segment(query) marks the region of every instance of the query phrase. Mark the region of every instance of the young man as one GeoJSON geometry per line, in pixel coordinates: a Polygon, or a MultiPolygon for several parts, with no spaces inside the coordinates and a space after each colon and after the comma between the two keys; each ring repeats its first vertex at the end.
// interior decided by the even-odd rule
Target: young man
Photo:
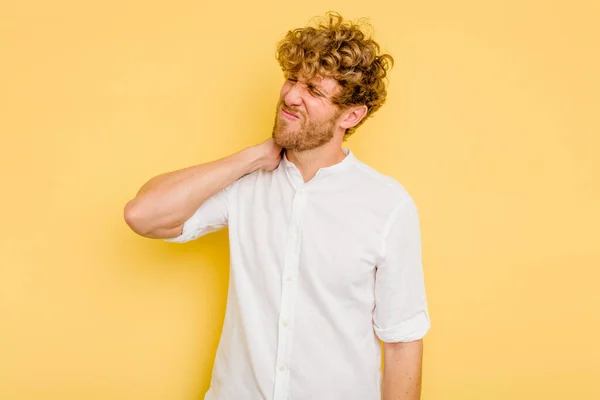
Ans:
{"type": "Polygon", "coordinates": [[[149,180],[125,207],[125,220],[140,235],[181,243],[228,226],[231,252],[230,280],[227,309],[207,400],[375,400],[420,399],[423,338],[430,326],[421,261],[420,233],[417,208],[402,185],[359,161],[341,142],[384,103],[386,93],[383,80],[393,59],[388,54],[380,55],[377,43],[365,37],[357,25],[342,20],[339,14],[329,13],[326,23],[292,31],[278,44],[277,57],[286,77],[277,106],[272,138],[222,159],[161,175],[149,180]],[[381,351],[379,339],[384,342],[384,374],[381,370],[381,351]]]}

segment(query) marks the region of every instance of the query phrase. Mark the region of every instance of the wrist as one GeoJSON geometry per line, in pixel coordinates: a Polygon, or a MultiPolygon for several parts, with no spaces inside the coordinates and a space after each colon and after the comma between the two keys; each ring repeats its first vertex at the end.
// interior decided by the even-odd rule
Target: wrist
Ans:
{"type": "Polygon", "coordinates": [[[253,172],[260,168],[261,164],[260,163],[261,157],[260,153],[256,147],[257,146],[251,146],[244,149],[238,153],[241,162],[243,166],[243,175],[245,175],[253,172]]]}

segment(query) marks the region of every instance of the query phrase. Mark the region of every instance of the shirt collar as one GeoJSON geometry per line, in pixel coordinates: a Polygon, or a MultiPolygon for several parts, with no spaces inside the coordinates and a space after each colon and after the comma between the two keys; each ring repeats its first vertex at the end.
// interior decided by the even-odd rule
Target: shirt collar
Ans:
{"type": "MultiPolygon", "coordinates": [[[[317,172],[318,175],[327,175],[344,170],[352,165],[357,161],[352,151],[348,148],[342,148],[342,150],[347,156],[341,161],[331,166],[327,167],[320,168],[317,172]]],[[[283,157],[283,164],[287,171],[299,171],[296,165],[287,158],[287,152],[284,152],[283,157]]]]}

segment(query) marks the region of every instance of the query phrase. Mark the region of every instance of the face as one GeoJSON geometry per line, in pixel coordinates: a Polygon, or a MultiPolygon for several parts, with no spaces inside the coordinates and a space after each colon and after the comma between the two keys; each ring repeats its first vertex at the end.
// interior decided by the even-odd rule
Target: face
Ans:
{"type": "Polygon", "coordinates": [[[334,79],[315,77],[308,82],[292,77],[283,84],[277,106],[274,126],[272,134],[275,143],[288,150],[297,151],[305,151],[319,147],[329,142],[340,128],[337,123],[339,117],[343,111],[339,106],[333,104],[331,100],[340,86],[334,79]]]}

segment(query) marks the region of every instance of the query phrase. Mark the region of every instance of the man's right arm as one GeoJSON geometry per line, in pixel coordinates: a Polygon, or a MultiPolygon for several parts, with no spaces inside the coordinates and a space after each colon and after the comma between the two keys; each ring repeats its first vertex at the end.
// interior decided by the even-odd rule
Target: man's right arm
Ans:
{"type": "Polygon", "coordinates": [[[224,158],[210,162],[159,175],[151,179],[140,188],[135,197],[127,203],[124,209],[124,217],[126,222],[134,232],[142,236],[159,239],[174,238],[181,234],[184,222],[189,219],[204,201],[233,183],[241,177],[258,169],[263,169],[269,171],[277,167],[281,158],[281,148],[273,143],[271,138],[257,145],[250,147],[224,158]]]}

